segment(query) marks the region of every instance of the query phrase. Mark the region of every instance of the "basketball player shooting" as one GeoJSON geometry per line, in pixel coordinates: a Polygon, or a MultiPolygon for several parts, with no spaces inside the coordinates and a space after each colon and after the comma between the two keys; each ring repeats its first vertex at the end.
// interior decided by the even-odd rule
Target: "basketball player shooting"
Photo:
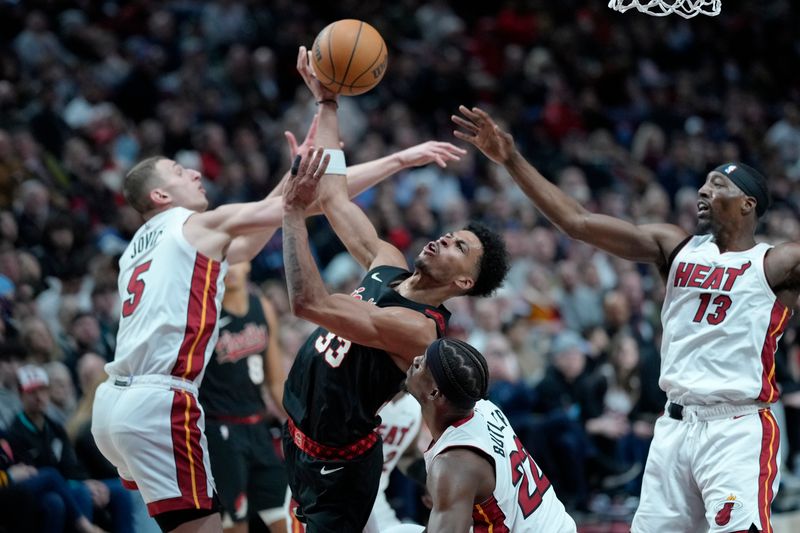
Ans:
{"type": "MultiPolygon", "coordinates": [[[[111,378],[97,389],[92,432],[102,453],[116,466],[126,486],[139,489],[150,512],[164,530],[220,530],[220,516],[216,510],[213,481],[208,463],[203,414],[197,402],[197,388],[216,342],[227,264],[248,261],[260,251],[282,222],[282,198],[276,192],[257,202],[224,205],[210,211],[200,173],[163,156],[144,159],[127,174],[122,188],[128,202],[144,216],[144,221],[120,259],[119,292],[123,303],[114,361],[105,367],[111,378]]],[[[354,195],[406,166],[440,159],[437,144],[428,142],[348,170],[348,192],[354,195]]],[[[289,135],[291,149],[303,150],[313,142],[316,122],[312,122],[309,134],[300,148],[289,135]]]]}
{"type": "Polygon", "coordinates": [[[492,293],[502,282],[508,269],[506,248],[500,236],[477,224],[447,234],[428,244],[416,258],[414,272],[409,272],[403,252],[380,238],[366,215],[344,195],[344,157],[339,149],[337,95],[323,88],[311,72],[307,51],[301,46],[298,56],[298,70],[320,106],[318,141],[331,161],[320,184],[302,170],[320,160],[319,150],[304,158],[297,176],[289,179],[284,192],[284,262],[290,300],[294,314],[320,326],[299,350],[285,386],[284,406],[289,416],[284,435],[284,450],[297,519],[306,522],[309,531],[360,532],[367,522],[378,489],[383,460],[382,447],[376,433],[378,409],[398,392],[411,361],[445,330],[449,314],[442,305],[448,298],[468,294],[482,296],[492,293]],[[353,294],[328,294],[310,252],[305,221],[307,207],[318,197],[323,211],[348,251],[368,271],[353,294]]]}
{"type": "Polygon", "coordinates": [[[474,145],[490,159],[505,168],[538,209],[555,225],[569,236],[628,260],[656,264],[667,284],[662,313],[663,332],[660,386],[667,394],[666,414],[658,419],[645,470],[641,500],[631,528],[634,533],[660,531],[771,532],[770,506],[778,487],[779,431],[769,406],[778,399],[774,353],[800,291],[800,243],[788,243],[775,246],[755,242],[754,234],[758,220],[770,205],[766,179],[757,171],[739,162],[724,163],[709,173],[698,193],[698,235],[691,236],[672,224],[637,224],[588,211],[541,175],[516,149],[511,135],[503,131],[485,111],[461,106],[452,119],[459,128],[454,136],[474,145]]]}

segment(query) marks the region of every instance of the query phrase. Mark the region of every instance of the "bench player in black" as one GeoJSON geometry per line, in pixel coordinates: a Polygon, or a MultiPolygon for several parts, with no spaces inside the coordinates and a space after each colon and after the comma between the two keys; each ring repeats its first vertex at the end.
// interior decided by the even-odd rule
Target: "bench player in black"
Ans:
{"type": "Polygon", "coordinates": [[[280,406],[285,375],[278,337],[278,320],[272,304],[248,288],[249,261],[230,265],[225,281],[226,290],[219,319],[220,333],[213,355],[206,369],[199,398],[206,415],[206,431],[212,471],[223,508],[223,527],[226,532],[247,531],[248,520],[261,520],[274,533],[285,531],[283,508],[287,484],[285,466],[274,450],[267,408],[261,391],[265,383],[272,400],[280,406]]]}
{"type": "MultiPolygon", "coordinates": [[[[476,223],[428,243],[416,259],[414,272],[409,272],[403,252],[381,239],[365,214],[344,195],[344,160],[339,148],[336,95],[324,90],[309,70],[306,51],[301,47],[298,59],[298,69],[317,100],[320,110],[317,144],[328,149],[323,160],[321,149],[308,154],[300,164],[300,178],[291,177],[284,191],[283,248],[289,296],[294,314],[320,325],[299,351],[285,386],[284,405],[289,417],[283,440],[290,485],[296,503],[295,516],[306,523],[309,531],[360,532],[367,522],[379,485],[383,460],[380,439],[374,430],[379,424],[378,409],[399,391],[412,360],[445,331],[449,314],[441,304],[449,298],[467,294],[482,296],[492,293],[502,282],[508,269],[506,248],[500,236],[476,223]],[[303,210],[317,198],[317,185],[323,171],[327,172],[319,185],[319,200],[324,212],[352,256],[369,271],[353,294],[328,294],[310,252],[303,210]],[[311,179],[301,179],[308,164],[313,168],[322,163],[311,179]]],[[[440,165],[454,155],[444,153],[440,165]]]]}

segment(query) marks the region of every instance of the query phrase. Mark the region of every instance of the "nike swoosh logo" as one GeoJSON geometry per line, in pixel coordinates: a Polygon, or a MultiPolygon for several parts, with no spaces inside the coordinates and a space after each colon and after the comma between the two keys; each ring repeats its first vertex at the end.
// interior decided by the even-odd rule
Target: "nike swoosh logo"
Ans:
{"type": "Polygon", "coordinates": [[[345,467],[332,468],[334,469],[328,469],[327,466],[323,466],[320,472],[323,475],[327,475],[338,471],[343,469],[345,467]]]}
{"type": "Polygon", "coordinates": [[[381,283],[382,283],[382,280],[380,278],[378,273],[373,273],[371,276],[372,279],[381,283]]]}
{"type": "Polygon", "coordinates": [[[222,316],[218,321],[219,327],[222,328],[231,323],[233,319],[229,316],[222,316]]]}

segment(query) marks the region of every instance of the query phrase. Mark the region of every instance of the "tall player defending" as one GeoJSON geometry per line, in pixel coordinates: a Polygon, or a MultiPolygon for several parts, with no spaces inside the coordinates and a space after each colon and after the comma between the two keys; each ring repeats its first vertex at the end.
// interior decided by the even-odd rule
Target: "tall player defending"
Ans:
{"type": "MultiPolygon", "coordinates": [[[[397,248],[379,238],[369,219],[344,193],[343,158],[339,146],[336,95],[325,90],[311,73],[305,48],[300,48],[297,67],[320,106],[318,144],[329,149],[334,158],[319,188],[319,199],[326,216],[353,257],[369,271],[352,295],[328,294],[309,250],[304,212],[317,196],[317,182],[302,170],[310,166],[307,156],[300,166],[301,174],[289,180],[284,191],[284,259],[289,296],[295,314],[319,325],[298,353],[285,386],[284,405],[289,417],[283,440],[291,490],[298,506],[295,514],[307,522],[310,531],[360,532],[365,526],[377,493],[383,460],[380,441],[374,430],[379,422],[376,412],[398,391],[410,362],[445,330],[449,313],[442,305],[448,298],[467,294],[487,296],[503,281],[508,268],[503,240],[483,226],[473,225],[430,242],[416,258],[414,273],[408,271],[405,257],[397,248]]],[[[312,168],[320,156],[315,152],[312,168]]]]}
{"type": "Polygon", "coordinates": [[[566,533],[575,533],[576,525],[556,496],[548,480],[525,449],[502,411],[485,398],[488,387],[488,368],[484,356],[470,345],[457,339],[444,338],[434,341],[413,363],[408,370],[405,387],[421,404],[424,421],[432,433],[433,441],[425,454],[427,485],[433,504],[426,531],[441,532],[496,531],[566,533]]]}
{"type": "MultiPolygon", "coordinates": [[[[219,531],[221,522],[213,497],[213,482],[209,467],[203,415],[197,401],[197,387],[217,339],[220,307],[224,289],[223,281],[227,264],[251,260],[281,224],[282,198],[274,195],[257,202],[226,205],[206,212],[208,202],[198,173],[162,156],[141,161],[127,174],[122,188],[128,202],[146,219],[120,259],[119,292],[123,302],[115,360],[105,368],[111,379],[98,388],[94,409],[92,430],[100,450],[117,468],[127,487],[138,487],[149,509],[164,530],[219,531]]],[[[351,193],[362,191],[402,167],[441,160],[440,143],[429,143],[353,168],[348,183],[351,193]]]]}
{"type": "Polygon", "coordinates": [[[756,244],[754,234],[758,219],[768,207],[769,197],[766,179],[751,167],[738,163],[725,163],[709,173],[698,195],[698,235],[691,236],[677,226],[666,224],[636,225],[616,218],[589,212],[542,176],[516,149],[511,135],[501,130],[483,110],[461,106],[453,121],[462,129],[454,134],[477,147],[491,160],[503,166],[546,217],[565,233],[625,259],[656,264],[668,286],[662,312],[663,334],[660,386],[668,395],[667,415],[658,420],[645,471],[640,505],[631,527],[634,532],[671,531],[771,531],[770,506],[778,486],[779,430],[768,406],[779,397],[775,376],[775,349],[800,290],[800,244],[756,244]]]}

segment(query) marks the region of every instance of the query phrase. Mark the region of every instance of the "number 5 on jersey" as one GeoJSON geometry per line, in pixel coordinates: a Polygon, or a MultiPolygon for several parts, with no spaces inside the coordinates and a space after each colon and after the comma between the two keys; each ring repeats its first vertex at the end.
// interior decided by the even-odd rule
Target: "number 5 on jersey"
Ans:
{"type": "Polygon", "coordinates": [[[352,343],[348,340],[329,332],[327,335],[320,335],[315,342],[315,347],[317,351],[325,356],[325,360],[331,367],[336,368],[340,365],[350,348],[352,343]],[[338,346],[335,351],[330,346],[335,337],[338,341],[338,346]]]}
{"type": "Polygon", "coordinates": [[[129,297],[123,302],[122,309],[122,317],[128,317],[133,314],[140,302],[145,286],[145,282],[141,278],[142,274],[148,271],[151,265],[150,260],[135,267],[127,286],[127,290],[129,297]]]}

